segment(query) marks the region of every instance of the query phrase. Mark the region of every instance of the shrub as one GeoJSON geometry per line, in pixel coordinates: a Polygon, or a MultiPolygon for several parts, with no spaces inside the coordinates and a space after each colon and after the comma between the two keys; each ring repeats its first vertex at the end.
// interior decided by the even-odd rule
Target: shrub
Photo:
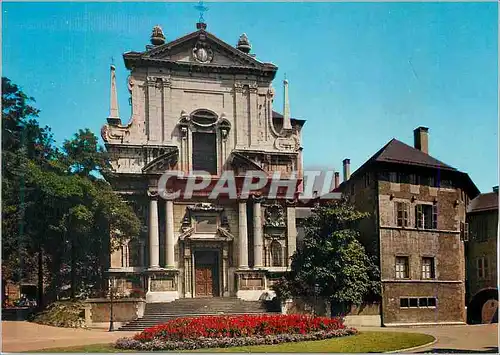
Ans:
{"type": "Polygon", "coordinates": [[[63,301],[59,302],[55,302],[48,306],[46,310],[35,315],[32,320],[35,323],[59,327],[78,328],[85,327],[84,303],[80,302],[63,301]]]}
{"type": "Polygon", "coordinates": [[[149,342],[154,340],[171,341],[180,341],[201,338],[227,338],[254,337],[283,334],[304,334],[321,331],[329,331],[343,329],[345,328],[342,319],[338,318],[315,317],[297,314],[295,315],[254,315],[232,316],[213,316],[178,318],[161,325],[149,328],[136,335],[133,339],[143,342],[149,342]]]}
{"type": "Polygon", "coordinates": [[[136,288],[134,289],[132,289],[129,296],[131,298],[145,298],[145,293],[142,289],[136,288]]]}

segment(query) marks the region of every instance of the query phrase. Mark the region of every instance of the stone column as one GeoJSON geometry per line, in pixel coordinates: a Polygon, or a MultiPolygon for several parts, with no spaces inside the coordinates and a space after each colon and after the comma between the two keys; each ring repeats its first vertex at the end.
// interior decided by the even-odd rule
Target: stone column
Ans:
{"type": "Polygon", "coordinates": [[[247,210],[246,201],[239,201],[239,234],[238,238],[239,250],[239,268],[248,268],[248,246],[247,223],[247,210]]]}
{"type": "Polygon", "coordinates": [[[254,205],[254,216],[253,220],[254,240],[254,268],[262,267],[263,265],[262,254],[263,256],[263,240],[262,229],[261,208],[261,204],[260,200],[255,200],[254,205]]]}
{"type": "Polygon", "coordinates": [[[158,217],[158,211],[157,196],[152,196],[154,197],[150,197],[149,216],[149,252],[149,268],[159,268],[159,240],[158,217]]]}
{"type": "Polygon", "coordinates": [[[166,223],[165,227],[166,233],[166,267],[174,268],[175,266],[174,252],[175,244],[174,229],[173,206],[173,200],[167,200],[165,209],[166,213],[166,217],[165,219],[166,223]]]}

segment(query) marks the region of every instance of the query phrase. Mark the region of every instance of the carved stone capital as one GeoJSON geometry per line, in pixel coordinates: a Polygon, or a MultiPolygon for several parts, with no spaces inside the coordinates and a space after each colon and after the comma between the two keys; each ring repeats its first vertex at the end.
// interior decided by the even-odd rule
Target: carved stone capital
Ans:
{"type": "Polygon", "coordinates": [[[250,89],[248,89],[250,93],[257,93],[258,89],[258,83],[256,82],[251,82],[250,84],[249,82],[248,88],[250,89]]]}
{"type": "Polygon", "coordinates": [[[188,135],[188,127],[186,126],[181,126],[180,128],[181,138],[184,140],[186,140],[188,135]]]}
{"type": "Polygon", "coordinates": [[[266,201],[265,197],[259,194],[252,194],[251,197],[252,202],[257,203],[262,203],[266,201]]]}
{"type": "Polygon", "coordinates": [[[158,191],[156,190],[149,189],[148,191],[147,189],[147,196],[151,198],[149,199],[158,199],[159,195],[158,191]]]}
{"type": "Polygon", "coordinates": [[[129,93],[131,93],[134,85],[134,81],[133,81],[131,76],[129,74],[128,79],[128,87],[129,93]]]}
{"type": "Polygon", "coordinates": [[[243,83],[239,81],[236,81],[234,84],[234,91],[238,93],[242,93],[243,91],[243,83]]]}
{"type": "Polygon", "coordinates": [[[267,92],[267,96],[270,100],[271,99],[275,96],[275,91],[273,87],[271,86],[270,86],[267,92]]]}

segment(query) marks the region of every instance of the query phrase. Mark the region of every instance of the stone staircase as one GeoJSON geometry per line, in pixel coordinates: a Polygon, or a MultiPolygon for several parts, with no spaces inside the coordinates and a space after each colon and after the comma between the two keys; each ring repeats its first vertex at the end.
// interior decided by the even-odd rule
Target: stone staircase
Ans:
{"type": "Polygon", "coordinates": [[[201,316],[226,314],[230,315],[245,314],[253,314],[272,313],[272,307],[268,306],[266,302],[256,301],[244,301],[238,298],[233,297],[229,298],[183,298],[167,303],[146,303],[144,316],[126,324],[118,329],[121,331],[141,331],[147,328],[164,323],[169,320],[176,318],[190,316],[201,316]]]}

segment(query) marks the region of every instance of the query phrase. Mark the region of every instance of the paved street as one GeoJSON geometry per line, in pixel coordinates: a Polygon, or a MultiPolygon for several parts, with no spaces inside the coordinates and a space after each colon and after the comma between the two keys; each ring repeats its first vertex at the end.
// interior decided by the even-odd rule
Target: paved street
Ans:
{"type": "MultiPolygon", "coordinates": [[[[2,321],[2,352],[13,352],[30,351],[47,348],[74,346],[99,343],[110,343],[121,337],[134,335],[134,332],[116,332],[110,333],[103,330],[91,330],[59,328],[34,324],[28,322],[2,321]]],[[[498,328],[496,323],[490,325],[464,326],[456,326],[405,328],[360,328],[360,330],[415,332],[430,334],[437,338],[437,342],[432,346],[412,351],[417,353],[426,352],[436,352],[440,353],[461,352],[498,352],[498,328]]]]}
{"type": "Polygon", "coordinates": [[[491,352],[498,353],[498,324],[484,324],[486,325],[454,326],[424,327],[398,328],[358,328],[361,330],[386,331],[417,332],[428,334],[434,336],[437,340],[437,342],[428,347],[417,349],[411,352],[421,353],[425,352],[446,353],[470,353],[491,352]]]}
{"type": "Polygon", "coordinates": [[[59,347],[77,346],[81,345],[103,343],[110,343],[119,338],[135,334],[135,332],[113,332],[109,333],[104,330],[90,330],[80,329],[60,328],[35,324],[33,323],[21,321],[2,321],[2,352],[18,352],[59,347]]]}

